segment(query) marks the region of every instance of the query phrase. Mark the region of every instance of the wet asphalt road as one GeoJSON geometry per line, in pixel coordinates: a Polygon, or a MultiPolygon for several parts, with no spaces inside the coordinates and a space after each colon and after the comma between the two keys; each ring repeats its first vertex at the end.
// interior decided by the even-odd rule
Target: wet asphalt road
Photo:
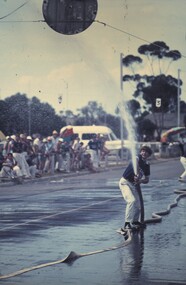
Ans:
{"type": "MultiPolygon", "coordinates": [[[[95,174],[90,174],[62,179],[62,177],[52,178],[47,181],[30,182],[19,186],[1,187],[0,192],[0,276],[28,267],[48,262],[62,259],[69,254],[72,250],[78,253],[86,253],[114,246],[123,242],[123,237],[116,233],[116,229],[123,225],[125,205],[118,188],[118,181],[122,173],[122,169],[109,169],[108,171],[95,174]]],[[[0,284],[6,285],[40,285],[44,284],[65,285],[97,285],[170,284],[186,284],[186,272],[185,268],[186,260],[185,254],[186,250],[186,224],[185,220],[186,206],[186,198],[179,200],[178,206],[172,209],[170,215],[164,216],[161,223],[149,225],[143,234],[135,234],[132,243],[125,247],[99,254],[79,258],[71,264],[60,264],[33,271],[8,279],[0,280],[0,284]]],[[[166,162],[151,164],[151,180],[149,184],[142,187],[145,209],[145,217],[150,218],[153,211],[165,210],[169,203],[173,202],[176,196],[174,189],[186,189],[186,184],[181,184],[176,180],[183,171],[178,159],[173,159],[166,162]]]]}

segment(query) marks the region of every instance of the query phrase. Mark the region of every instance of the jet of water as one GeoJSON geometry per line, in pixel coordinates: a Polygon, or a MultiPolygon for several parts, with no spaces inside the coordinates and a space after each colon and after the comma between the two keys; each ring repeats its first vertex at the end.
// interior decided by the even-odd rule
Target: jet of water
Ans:
{"type": "Polygon", "coordinates": [[[125,121],[126,129],[127,127],[128,136],[129,144],[130,142],[129,148],[131,152],[132,161],[133,165],[134,173],[137,174],[137,170],[136,149],[136,137],[135,133],[136,128],[135,123],[132,117],[129,109],[127,105],[127,102],[123,101],[119,103],[118,108],[119,108],[122,119],[125,121]]]}

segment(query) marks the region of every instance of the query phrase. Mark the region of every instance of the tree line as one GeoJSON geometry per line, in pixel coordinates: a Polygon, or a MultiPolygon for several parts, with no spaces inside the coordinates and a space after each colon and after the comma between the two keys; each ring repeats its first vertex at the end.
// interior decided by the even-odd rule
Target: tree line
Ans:
{"type": "Polygon", "coordinates": [[[0,130],[6,135],[10,135],[18,133],[24,133],[29,134],[29,128],[32,134],[36,134],[38,133],[44,136],[47,136],[51,134],[53,130],[60,131],[61,128],[69,124],[69,120],[74,125],[107,125],[115,130],[115,134],[119,136],[120,131],[119,124],[119,120],[118,116],[114,116],[105,112],[101,106],[96,102],[89,101],[88,105],[78,110],[78,114],[74,115],[72,111],[68,110],[64,113],[56,114],[55,109],[47,103],[42,103],[36,96],[30,99],[24,94],[17,93],[0,101],[0,130]]]}
{"type": "MultiPolygon", "coordinates": [[[[122,63],[127,71],[123,77],[124,84],[132,82],[134,87],[133,98],[127,102],[127,107],[133,118],[136,123],[136,129],[137,137],[140,141],[143,135],[153,139],[155,130],[156,130],[159,138],[164,127],[164,117],[166,113],[176,113],[178,106],[178,87],[180,96],[181,94],[182,79],[178,83],[178,78],[175,78],[168,72],[172,63],[180,59],[181,55],[179,51],[170,49],[164,42],[157,41],[150,44],[143,45],[138,48],[139,55],[128,55],[122,59],[122,63]],[[145,59],[150,69],[150,74],[140,74],[135,72],[141,67],[145,65],[145,59]],[[149,114],[153,114],[154,123],[145,117],[149,114]],[[161,112],[161,121],[159,125],[156,116],[161,112]]],[[[58,115],[52,107],[47,103],[42,103],[36,96],[29,100],[26,94],[18,93],[9,97],[4,100],[0,100],[0,130],[7,135],[18,133],[34,134],[39,133],[45,136],[50,135],[54,129],[58,131],[64,126],[69,124],[76,125],[106,125],[112,129],[118,138],[120,137],[120,115],[119,110],[116,106],[115,115],[108,114],[98,102],[94,101],[90,101],[87,105],[77,110],[78,114],[74,115],[71,110],[66,110],[58,115]]],[[[180,111],[186,114],[186,101],[180,101],[180,111]]],[[[124,125],[124,138],[127,138],[127,130],[124,125]]],[[[186,116],[185,114],[184,123],[186,127],[186,116]]]]}

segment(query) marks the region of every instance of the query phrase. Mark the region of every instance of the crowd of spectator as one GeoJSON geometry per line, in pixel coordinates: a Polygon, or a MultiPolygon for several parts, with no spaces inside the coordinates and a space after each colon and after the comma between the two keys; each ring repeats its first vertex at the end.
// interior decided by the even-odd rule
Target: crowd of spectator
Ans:
{"type": "Polygon", "coordinates": [[[53,174],[56,172],[67,172],[75,171],[77,172],[83,169],[87,169],[93,172],[98,171],[101,160],[106,160],[107,155],[109,152],[105,146],[105,141],[104,136],[93,134],[91,139],[86,146],[80,141],[79,137],[72,134],[68,136],[61,134],[54,130],[51,136],[44,138],[40,135],[30,136],[23,134],[12,135],[6,137],[6,141],[0,151],[0,177],[3,178],[8,177],[12,179],[17,178],[26,179],[30,179],[34,177],[40,177],[46,174],[53,174]]]}

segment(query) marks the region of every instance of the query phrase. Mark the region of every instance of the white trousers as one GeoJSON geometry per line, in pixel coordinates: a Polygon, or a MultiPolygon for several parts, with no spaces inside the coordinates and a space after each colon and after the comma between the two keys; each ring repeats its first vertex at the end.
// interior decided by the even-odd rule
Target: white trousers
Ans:
{"type": "Polygon", "coordinates": [[[125,222],[129,222],[129,223],[138,221],[140,216],[141,209],[140,208],[140,202],[136,187],[131,183],[122,177],[119,182],[119,187],[121,191],[123,197],[127,204],[126,206],[125,217],[125,222]]]}
{"type": "Polygon", "coordinates": [[[88,153],[90,153],[92,162],[93,163],[93,167],[97,169],[99,166],[99,158],[97,152],[98,151],[92,150],[88,150],[88,153]]]}
{"type": "Polygon", "coordinates": [[[13,156],[17,163],[17,164],[19,167],[22,173],[22,175],[27,176],[25,177],[29,177],[31,176],[30,174],[29,167],[26,161],[25,156],[24,154],[20,153],[13,153],[13,156]]]}
{"type": "Polygon", "coordinates": [[[6,166],[3,166],[0,173],[0,177],[12,177],[14,176],[21,177],[22,175],[20,168],[18,166],[14,166],[13,169],[13,171],[10,167],[6,166]]]}
{"type": "Polygon", "coordinates": [[[186,158],[182,156],[180,159],[181,164],[183,165],[184,171],[181,175],[181,177],[180,175],[181,179],[186,180],[186,158]]]}
{"type": "Polygon", "coordinates": [[[31,177],[29,166],[26,160],[27,155],[28,157],[27,152],[22,152],[24,153],[21,153],[22,158],[23,170],[25,176],[27,177],[31,177]]]}

